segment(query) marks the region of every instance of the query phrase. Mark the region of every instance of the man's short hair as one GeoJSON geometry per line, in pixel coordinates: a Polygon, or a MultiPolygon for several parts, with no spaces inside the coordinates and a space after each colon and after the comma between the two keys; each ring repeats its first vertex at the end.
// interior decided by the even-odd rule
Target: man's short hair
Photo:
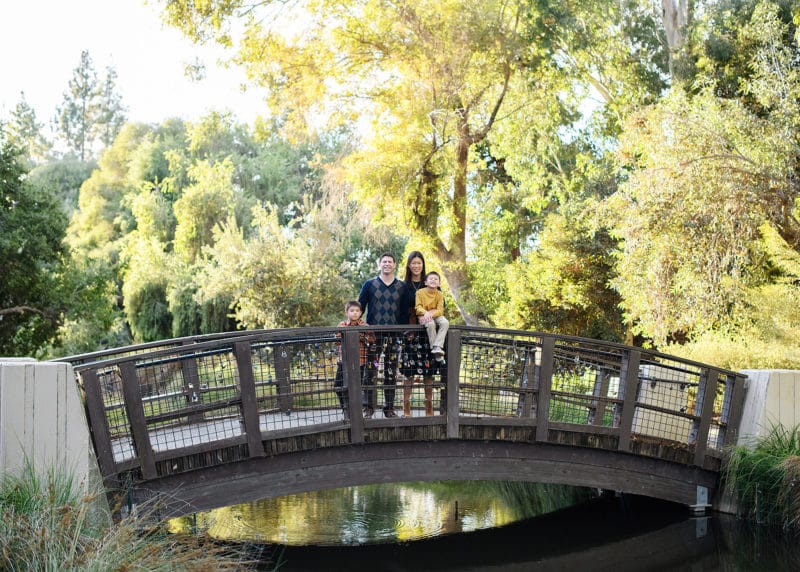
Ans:
{"type": "Polygon", "coordinates": [[[390,257],[396,264],[396,260],[395,255],[388,251],[383,253],[379,256],[378,261],[379,262],[385,257],[390,257]]]}
{"type": "Polygon", "coordinates": [[[355,300],[351,300],[346,303],[345,308],[345,312],[346,312],[352,307],[357,307],[358,309],[363,311],[363,309],[361,303],[355,300]]]}
{"type": "Polygon", "coordinates": [[[428,277],[434,275],[441,279],[441,277],[439,273],[435,271],[429,271],[425,276],[424,281],[426,281],[428,277]]]}

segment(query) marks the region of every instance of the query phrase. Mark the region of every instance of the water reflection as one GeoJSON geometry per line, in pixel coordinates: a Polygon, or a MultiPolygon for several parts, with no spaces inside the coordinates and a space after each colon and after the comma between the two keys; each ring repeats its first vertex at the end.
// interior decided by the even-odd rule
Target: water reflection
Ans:
{"type": "Polygon", "coordinates": [[[574,570],[621,572],[669,570],[736,572],[784,572],[800,570],[800,543],[784,532],[750,526],[746,522],[723,514],[692,518],[686,507],[643,497],[610,495],[599,497],[584,489],[514,483],[447,482],[365,486],[323,491],[249,503],[171,521],[173,530],[207,530],[212,536],[226,541],[263,544],[263,569],[283,572],[345,570],[349,572],[384,570],[415,571],[574,570]]]}
{"type": "Polygon", "coordinates": [[[316,545],[336,546],[402,542],[467,532],[501,526],[564,507],[589,498],[590,491],[568,487],[525,483],[449,482],[445,483],[414,483],[362,486],[311,492],[226,507],[170,521],[171,531],[186,531],[201,530],[220,540],[303,546],[316,545]]]}

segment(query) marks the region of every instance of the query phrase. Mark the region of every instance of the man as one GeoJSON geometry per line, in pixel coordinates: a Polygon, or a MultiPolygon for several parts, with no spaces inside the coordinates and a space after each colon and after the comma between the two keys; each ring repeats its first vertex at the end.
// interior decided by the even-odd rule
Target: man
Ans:
{"type": "MultiPolygon", "coordinates": [[[[358,299],[366,314],[366,322],[370,325],[392,325],[407,324],[409,319],[408,296],[405,283],[395,278],[396,260],[393,254],[385,252],[378,259],[379,275],[363,283],[358,299]]],[[[394,408],[395,390],[398,360],[400,349],[400,341],[393,341],[393,333],[380,331],[377,335],[377,352],[380,361],[378,375],[383,371],[384,400],[383,414],[387,418],[397,417],[394,408]]],[[[365,395],[364,416],[370,419],[374,413],[374,390],[366,390],[365,395]]]]}

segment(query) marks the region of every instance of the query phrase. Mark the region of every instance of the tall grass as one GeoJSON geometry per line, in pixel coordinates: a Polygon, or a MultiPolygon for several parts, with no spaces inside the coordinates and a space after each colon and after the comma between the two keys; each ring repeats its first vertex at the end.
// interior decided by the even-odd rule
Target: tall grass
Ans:
{"type": "Polygon", "coordinates": [[[246,560],[243,552],[236,552],[198,536],[168,534],[159,526],[141,517],[127,517],[115,523],[92,495],[82,495],[70,475],[52,469],[40,476],[28,462],[19,476],[0,475],[0,570],[17,571],[112,571],[243,570],[254,569],[253,563],[246,560]]]}
{"type": "Polygon", "coordinates": [[[791,430],[777,425],[771,427],[766,436],[757,440],[754,447],[739,446],[733,449],[723,471],[726,484],[736,497],[740,513],[760,524],[779,525],[800,532],[800,425],[791,430]]]}

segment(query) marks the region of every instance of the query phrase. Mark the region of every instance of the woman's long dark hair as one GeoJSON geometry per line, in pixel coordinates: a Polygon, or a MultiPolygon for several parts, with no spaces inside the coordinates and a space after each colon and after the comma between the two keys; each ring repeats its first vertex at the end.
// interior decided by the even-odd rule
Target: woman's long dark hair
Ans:
{"type": "Polygon", "coordinates": [[[420,258],[422,262],[421,280],[424,280],[426,274],[425,259],[423,255],[420,251],[413,251],[408,255],[405,270],[404,281],[409,288],[413,287],[412,286],[412,273],[410,269],[410,262],[415,258],[420,258]]]}

